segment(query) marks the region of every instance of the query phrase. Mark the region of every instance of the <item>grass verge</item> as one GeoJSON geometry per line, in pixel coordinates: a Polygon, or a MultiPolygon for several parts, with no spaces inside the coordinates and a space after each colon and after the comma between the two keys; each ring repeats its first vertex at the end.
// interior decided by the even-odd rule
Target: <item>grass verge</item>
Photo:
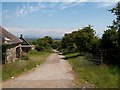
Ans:
{"type": "MultiPolygon", "coordinates": [[[[108,66],[103,64],[99,65],[96,65],[92,62],[88,60],[85,60],[87,59],[83,56],[78,56],[80,57],[71,58],[68,59],[69,63],[72,65],[73,69],[76,73],[77,74],[76,83],[78,87],[85,86],[91,87],[104,88],[118,88],[118,67],[112,66],[108,66]]],[[[68,53],[67,58],[70,56],[71,57],[72,55],[72,54],[69,54],[68,53]]],[[[75,55],[77,54],[73,54],[74,55],[75,55]]]]}
{"type": "Polygon", "coordinates": [[[50,54],[52,52],[48,51],[39,52],[35,51],[30,51],[27,55],[29,58],[29,60],[16,60],[15,62],[7,63],[6,64],[2,66],[2,80],[6,80],[12,78],[10,77],[15,77],[28,70],[30,70],[38,65],[42,64],[50,54]]]}

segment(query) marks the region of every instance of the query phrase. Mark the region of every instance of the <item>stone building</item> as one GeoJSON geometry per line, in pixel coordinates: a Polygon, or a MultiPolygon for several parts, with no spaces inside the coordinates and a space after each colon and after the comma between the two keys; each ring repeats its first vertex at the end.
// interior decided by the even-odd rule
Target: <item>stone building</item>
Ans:
{"type": "Polygon", "coordinates": [[[21,46],[23,52],[29,52],[31,50],[35,49],[35,45],[31,45],[24,39],[22,34],[21,33],[20,40],[22,41],[21,46]]]}
{"type": "Polygon", "coordinates": [[[16,60],[16,59],[21,57],[21,51],[22,51],[21,47],[21,43],[22,41],[11,33],[6,30],[2,27],[0,25],[0,31],[2,34],[1,38],[2,40],[2,63],[4,63],[16,60]]]}

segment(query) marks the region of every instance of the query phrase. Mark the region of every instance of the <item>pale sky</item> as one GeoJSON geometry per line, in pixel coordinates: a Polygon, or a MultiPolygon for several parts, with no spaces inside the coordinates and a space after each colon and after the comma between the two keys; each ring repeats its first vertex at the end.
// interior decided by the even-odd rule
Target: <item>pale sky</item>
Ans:
{"type": "MultiPolygon", "coordinates": [[[[90,2],[90,0],[79,0],[79,2],[71,2],[67,0],[66,2],[6,2],[9,0],[4,0],[6,1],[2,2],[2,6],[0,5],[2,8],[2,26],[12,33],[18,36],[21,34],[23,34],[25,38],[26,37],[30,38],[35,37],[37,38],[42,37],[47,35],[51,36],[55,38],[60,38],[66,33],[68,33],[88,25],[93,25],[93,27],[96,31],[99,36],[101,36],[103,32],[107,27],[107,26],[112,24],[112,22],[115,18],[116,17],[107,10],[109,10],[113,7],[114,7],[117,2],[118,1],[112,2],[111,2],[108,0],[106,0],[110,2],[101,2],[101,0],[100,0],[96,2],[90,2]]],[[[55,0],[58,1],[60,0],[55,0]]],[[[13,1],[15,0],[11,0],[13,1]]]]}

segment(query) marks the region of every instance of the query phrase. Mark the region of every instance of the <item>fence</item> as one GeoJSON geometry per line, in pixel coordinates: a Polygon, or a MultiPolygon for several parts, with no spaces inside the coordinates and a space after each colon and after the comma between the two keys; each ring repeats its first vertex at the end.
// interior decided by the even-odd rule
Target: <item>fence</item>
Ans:
{"type": "Polygon", "coordinates": [[[93,53],[93,61],[97,64],[105,63],[106,64],[118,64],[116,65],[120,64],[120,59],[119,61],[120,57],[119,52],[120,54],[119,50],[114,50],[110,49],[112,50],[95,50],[93,53]]]}

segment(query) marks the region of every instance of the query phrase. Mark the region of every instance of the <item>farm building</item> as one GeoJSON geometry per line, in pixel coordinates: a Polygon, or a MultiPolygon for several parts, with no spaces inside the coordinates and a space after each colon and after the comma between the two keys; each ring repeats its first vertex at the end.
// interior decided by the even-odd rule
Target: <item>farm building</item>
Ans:
{"type": "Polygon", "coordinates": [[[6,30],[0,26],[0,31],[2,35],[1,34],[2,44],[2,63],[4,63],[16,60],[16,59],[21,57],[21,50],[22,52],[21,45],[21,40],[15,36],[11,33],[6,30]]]}
{"type": "Polygon", "coordinates": [[[23,52],[29,52],[29,51],[34,49],[36,47],[33,45],[31,45],[24,39],[22,34],[21,33],[20,40],[22,41],[21,46],[23,52]]]}

